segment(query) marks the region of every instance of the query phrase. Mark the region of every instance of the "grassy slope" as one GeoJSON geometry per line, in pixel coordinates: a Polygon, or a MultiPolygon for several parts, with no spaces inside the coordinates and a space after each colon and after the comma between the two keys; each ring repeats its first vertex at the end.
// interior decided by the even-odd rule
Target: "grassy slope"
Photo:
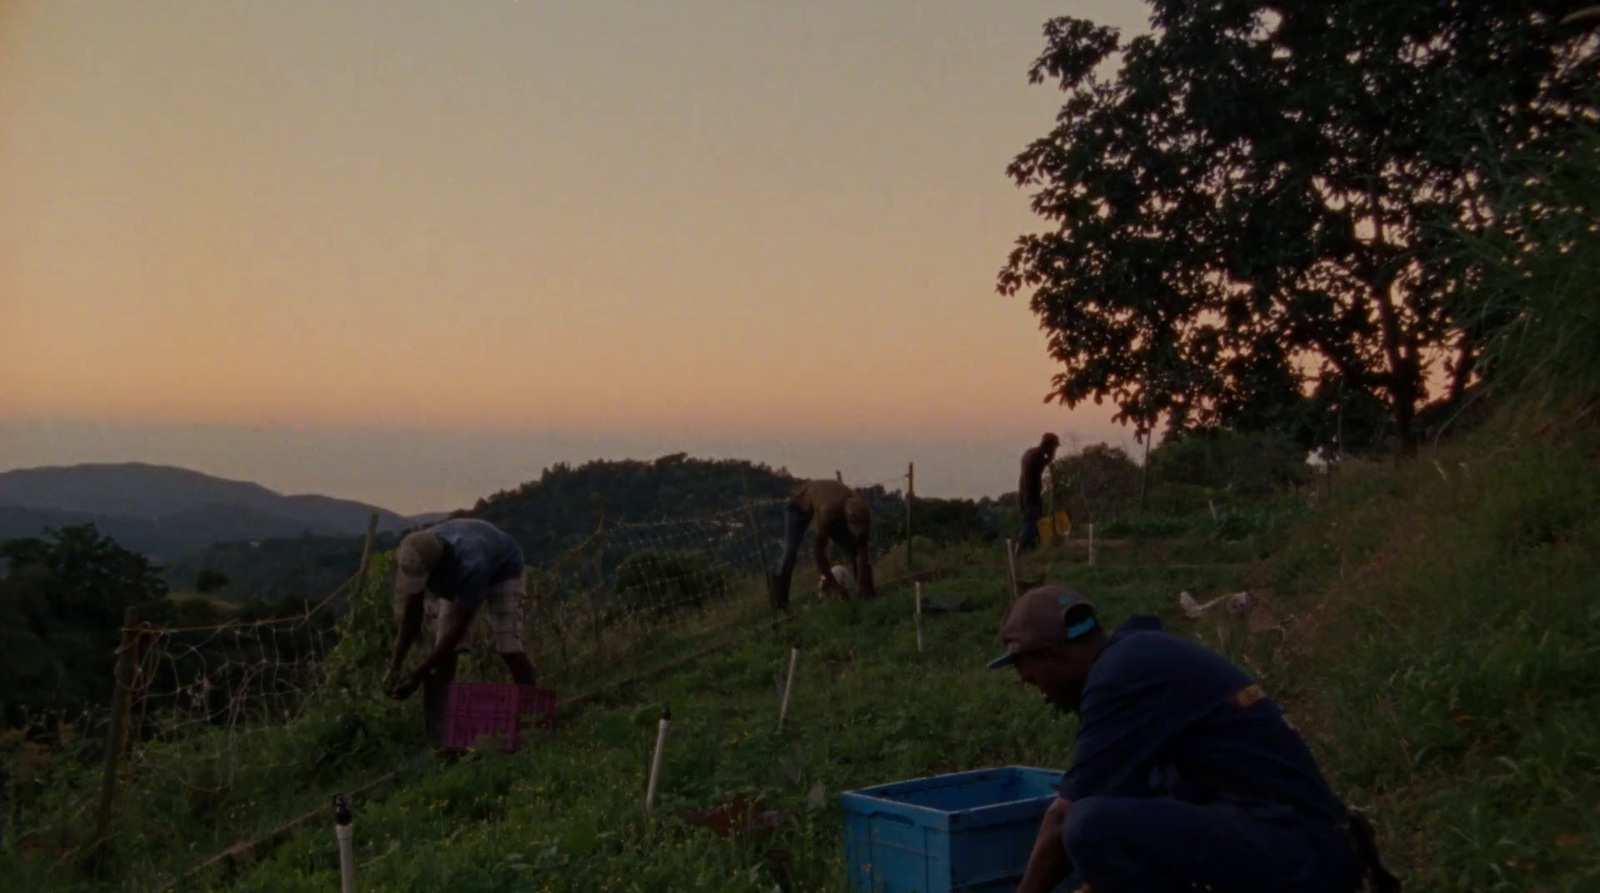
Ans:
{"type": "MultiPolygon", "coordinates": [[[[1070,757],[1071,721],[1056,718],[1018,685],[1013,674],[982,670],[994,653],[997,617],[1009,601],[1004,578],[984,573],[938,584],[927,591],[964,594],[975,611],[927,618],[927,653],[916,654],[909,592],[894,593],[866,606],[808,603],[793,626],[760,634],[743,647],[579,715],[553,742],[511,758],[487,753],[425,779],[361,813],[362,889],[770,890],[770,875],[756,866],[766,848],[789,850],[799,889],[832,888],[843,872],[836,794],[841,790],[938,772],[1012,763],[1063,767],[1070,757]],[[764,849],[748,849],[666,820],[651,826],[641,818],[644,777],[661,702],[671,703],[674,719],[663,776],[660,813],[714,806],[737,793],[762,794],[769,805],[798,810],[764,849]],[[797,633],[805,644],[787,731],[776,732],[778,697],[775,678],[785,666],[789,644],[797,633]],[[827,795],[825,809],[806,810],[805,799],[820,783],[827,795]]],[[[1179,588],[1218,593],[1239,583],[1239,568],[1170,570],[1121,564],[1112,555],[1104,566],[1072,575],[1117,614],[1169,604],[1179,588]]],[[[322,889],[332,876],[325,832],[298,839],[236,888],[255,890],[322,889]]]]}
{"type": "Polygon", "coordinates": [[[1600,477],[1596,473],[1600,439],[1588,430],[1560,443],[1552,426],[1481,438],[1476,445],[1429,455],[1401,471],[1369,468],[1347,480],[1335,510],[1317,515],[1275,564],[1277,582],[1321,610],[1279,657],[1286,679],[1296,680],[1293,698],[1315,722],[1330,771],[1350,799],[1377,804],[1393,858],[1424,890],[1600,890],[1600,568],[1600,477]]]}
{"type": "MultiPolygon", "coordinates": [[[[1428,455],[1406,468],[1358,467],[1341,474],[1331,500],[1295,529],[1266,563],[1237,563],[1255,549],[1198,545],[1108,549],[1096,569],[1059,553],[1047,576],[1094,595],[1111,621],[1147,610],[1249,664],[1283,700],[1350,801],[1374,806],[1390,859],[1415,890],[1594,889],[1600,884],[1600,787],[1597,779],[1600,621],[1595,571],[1600,548],[1593,438],[1561,443],[1525,432],[1428,455]],[[1245,637],[1240,627],[1192,624],[1173,618],[1176,592],[1186,588],[1202,599],[1248,584],[1273,590],[1270,607],[1289,632],[1245,637]]],[[[952,770],[1009,764],[1062,767],[1069,761],[1073,720],[1054,717],[1007,674],[983,671],[1007,597],[1003,575],[976,573],[929,588],[966,595],[976,611],[929,618],[927,653],[916,653],[908,593],[897,592],[869,605],[807,604],[790,628],[755,634],[743,647],[584,711],[551,740],[514,757],[483,753],[417,778],[357,816],[363,890],[768,890],[774,878],[764,852],[785,850],[797,889],[838,889],[843,873],[838,791],[952,770]],[[760,793],[773,806],[795,810],[766,844],[729,842],[670,818],[677,809],[711,807],[737,793],[760,793]],[[665,699],[675,714],[657,822],[646,822],[640,806],[657,711],[665,699]],[[806,641],[789,730],[776,732],[776,676],[796,632],[806,641]],[[826,795],[820,808],[806,802],[819,785],[826,795]]],[[[301,835],[230,886],[238,890],[325,890],[337,884],[329,829],[301,835]]]]}

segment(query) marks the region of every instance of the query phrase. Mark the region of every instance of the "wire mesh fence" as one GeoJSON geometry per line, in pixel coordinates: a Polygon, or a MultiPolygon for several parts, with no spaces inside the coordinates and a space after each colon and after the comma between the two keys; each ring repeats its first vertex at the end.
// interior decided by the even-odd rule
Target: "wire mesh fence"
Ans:
{"type": "MultiPolygon", "coordinates": [[[[378,681],[394,627],[390,555],[374,557],[336,590],[294,616],[193,626],[134,625],[124,630],[118,723],[111,709],[95,708],[67,723],[51,746],[0,737],[6,791],[5,838],[8,845],[59,861],[78,857],[91,842],[103,792],[115,794],[105,833],[115,845],[153,865],[173,853],[207,854],[288,818],[296,803],[313,808],[338,784],[383,766],[351,762],[364,736],[404,738],[405,705],[384,701],[378,681]],[[105,756],[118,754],[108,772],[105,756]]],[[[552,559],[526,567],[525,639],[544,684],[559,686],[564,695],[723,639],[774,617],[767,580],[784,550],[787,498],[764,498],[698,517],[645,521],[599,521],[588,538],[552,559]]],[[[877,562],[893,549],[905,522],[904,477],[855,488],[873,509],[870,557],[877,562]]],[[[504,678],[482,621],[468,638],[469,655],[458,678],[504,678]]],[[[811,579],[811,530],[798,541],[796,579],[811,579]]]]}

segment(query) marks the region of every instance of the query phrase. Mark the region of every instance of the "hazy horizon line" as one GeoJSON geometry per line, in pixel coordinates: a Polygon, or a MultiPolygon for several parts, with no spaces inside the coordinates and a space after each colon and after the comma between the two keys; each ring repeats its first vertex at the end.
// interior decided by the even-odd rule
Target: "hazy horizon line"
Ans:
{"type": "MultiPolygon", "coordinates": [[[[468,507],[476,501],[538,480],[547,470],[564,463],[573,467],[597,461],[652,461],[679,454],[706,461],[746,461],[804,478],[833,477],[837,471],[853,486],[903,486],[908,464],[916,464],[916,493],[932,498],[992,498],[1014,490],[1020,456],[1042,434],[1017,425],[1010,431],[940,432],[939,436],[861,437],[833,434],[799,438],[752,433],[742,436],[694,436],[644,431],[620,433],[556,430],[464,434],[411,428],[247,426],[215,423],[111,423],[62,418],[48,420],[0,421],[0,471],[93,464],[143,464],[176,467],[224,479],[255,483],[284,495],[320,495],[359,501],[407,516],[468,507]]],[[[1133,450],[1131,431],[1078,425],[1057,431],[1068,451],[1074,444],[1109,443],[1133,450]]]]}

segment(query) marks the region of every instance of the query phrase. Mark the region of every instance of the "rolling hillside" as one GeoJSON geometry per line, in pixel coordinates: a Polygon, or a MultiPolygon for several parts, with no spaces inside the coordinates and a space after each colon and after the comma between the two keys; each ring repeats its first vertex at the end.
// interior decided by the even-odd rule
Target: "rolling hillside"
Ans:
{"type": "Polygon", "coordinates": [[[364,531],[372,511],[379,514],[379,530],[396,530],[414,522],[403,515],[356,501],[311,494],[283,495],[255,483],[223,479],[177,467],[124,463],[32,468],[0,473],[0,538],[35,536],[45,528],[92,522],[126,547],[166,562],[217,543],[315,535],[354,535],[364,531]]]}

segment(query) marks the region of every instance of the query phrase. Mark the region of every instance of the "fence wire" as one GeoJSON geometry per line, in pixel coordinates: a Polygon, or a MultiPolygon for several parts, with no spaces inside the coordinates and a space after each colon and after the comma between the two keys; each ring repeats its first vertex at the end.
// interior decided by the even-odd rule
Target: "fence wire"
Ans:
{"type": "MultiPolygon", "coordinates": [[[[329,661],[348,632],[343,621],[358,579],[368,580],[361,597],[386,599],[391,581],[361,572],[295,617],[188,627],[139,626],[128,633],[126,740],[111,835],[131,850],[154,853],[170,847],[199,853],[231,844],[259,803],[249,798],[277,790],[311,790],[306,748],[285,745],[283,731],[297,728],[322,693],[329,661]]],[[[602,521],[587,539],[550,560],[527,567],[526,638],[542,677],[569,687],[674,648],[692,649],[736,626],[771,617],[766,576],[778,567],[784,548],[787,498],[767,498],[699,517],[645,521],[602,521]]],[[[71,724],[72,748],[59,744],[45,757],[20,744],[5,760],[8,800],[5,831],[9,840],[69,857],[81,847],[100,795],[101,761],[111,726],[109,709],[90,710],[71,724]]],[[[871,559],[878,561],[894,548],[905,510],[903,476],[855,488],[873,509],[871,559]]],[[[468,639],[471,655],[460,678],[503,677],[481,627],[468,639]]],[[[810,530],[797,546],[796,581],[814,579],[810,530]]],[[[803,598],[810,587],[795,586],[794,597],[803,598]]],[[[844,563],[836,548],[831,561],[844,563]]]]}

